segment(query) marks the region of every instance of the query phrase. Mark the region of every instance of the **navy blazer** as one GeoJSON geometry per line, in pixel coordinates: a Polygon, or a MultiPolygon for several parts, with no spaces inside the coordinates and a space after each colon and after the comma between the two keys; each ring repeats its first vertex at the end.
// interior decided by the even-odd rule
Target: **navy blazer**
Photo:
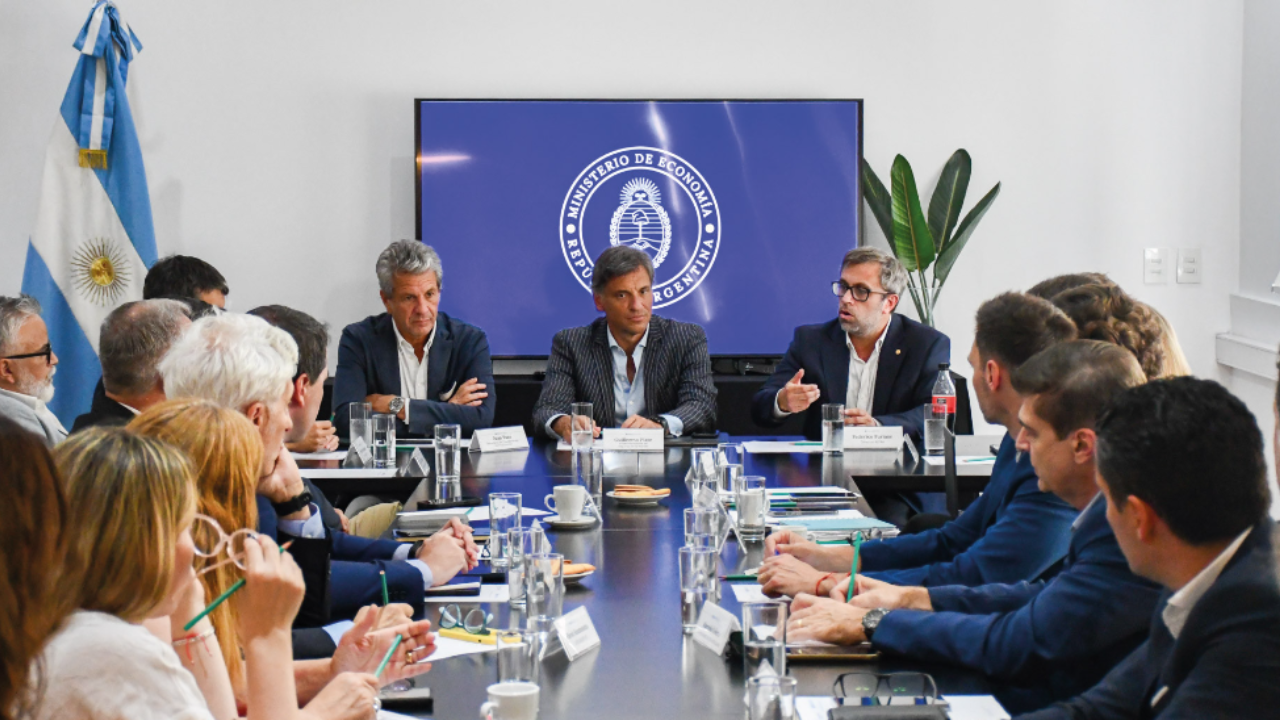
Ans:
{"type": "MultiPolygon", "coordinates": [[[[397,421],[398,433],[421,437],[431,437],[435,424],[459,424],[465,437],[478,428],[489,428],[493,423],[496,395],[489,346],[483,330],[441,312],[437,315],[435,337],[429,353],[428,376],[428,399],[409,401],[409,424],[397,421]],[[448,403],[446,399],[471,377],[485,385],[488,396],[476,407],[448,403]]],[[[388,312],[346,326],[340,339],[333,402],[335,426],[340,437],[349,437],[349,403],[364,402],[369,394],[403,395],[396,333],[393,320],[388,312]]]]}
{"type": "Polygon", "coordinates": [[[1070,552],[1061,573],[1047,581],[996,584],[973,588],[952,585],[929,589],[933,612],[897,609],[884,616],[873,637],[877,650],[925,661],[949,663],[976,670],[1007,684],[996,696],[1011,711],[1033,710],[1075,695],[1092,686],[1146,638],[1149,619],[1162,591],[1156,584],[1132,574],[1105,516],[1106,499],[1100,498],[1083,512],[1071,539],[1070,552]]]}
{"type": "Polygon", "coordinates": [[[1010,583],[1040,577],[1067,555],[1071,539],[1070,527],[1079,512],[1055,495],[1038,490],[1038,480],[1027,454],[1018,455],[1013,438],[1007,433],[1001,444],[989,483],[981,496],[958,517],[939,528],[915,534],[867,543],[862,546],[861,562],[867,576],[897,585],[926,587],[946,585],[976,586],[992,583],[1010,583]]]}
{"type": "Polygon", "coordinates": [[[1166,592],[1151,620],[1149,640],[1112,671],[1097,686],[1073,700],[1023,717],[1036,720],[1135,720],[1153,718],[1186,720],[1208,718],[1252,718],[1273,717],[1280,713],[1280,593],[1277,582],[1273,541],[1274,523],[1267,519],[1255,526],[1214,583],[1192,609],[1178,638],[1174,640],[1163,621],[1162,612],[1171,593],[1166,592]]]}
{"type": "MultiPolygon", "coordinates": [[[[937,379],[940,364],[950,362],[950,339],[934,329],[895,313],[891,318],[880,353],[871,414],[884,425],[902,425],[905,433],[919,438],[923,428],[925,407],[931,404],[933,387],[937,379]]],[[[796,329],[790,346],[774,373],[754,396],[751,416],[757,425],[777,428],[783,421],[773,416],[777,393],[801,369],[805,370],[802,383],[818,385],[821,394],[806,412],[804,431],[807,438],[821,439],[821,405],[831,403],[845,404],[847,394],[850,356],[845,334],[836,319],[822,324],[801,326],[796,329]]]]}

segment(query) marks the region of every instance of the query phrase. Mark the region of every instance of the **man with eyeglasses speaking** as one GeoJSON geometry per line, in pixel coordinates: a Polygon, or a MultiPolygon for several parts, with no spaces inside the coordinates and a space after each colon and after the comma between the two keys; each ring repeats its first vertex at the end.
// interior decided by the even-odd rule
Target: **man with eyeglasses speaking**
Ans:
{"type": "Polygon", "coordinates": [[[51,347],[46,325],[41,317],[41,306],[37,300],[25,294],[15,298],[0,296],[0,414],[13,420],[26,429],[43,438],[48,446],[53,446],[65,439],[67,431],[47,406],[54,396],[53,380],[58,360],[51,347]]]}
{"type": "Polygon", "coordinates": [[[775,428],[789,415],[806,411],[804,434],[812,440],[821,438],[821,405],[831,403],[844,403],[846,425],[899,425],[919,442],[926,408],[931,402],[939,365],[950,361],[950,338],[934,329],[894,313],[908,281],[906,270],[894,256],[875,248],[865,247],[849,251],[844,257],[839,281],[832,282],[832,290],[838,297],[838,317],[825,323],[798,327],[786,355],[753,400],[752,417],[757,424],[775,428]]]}

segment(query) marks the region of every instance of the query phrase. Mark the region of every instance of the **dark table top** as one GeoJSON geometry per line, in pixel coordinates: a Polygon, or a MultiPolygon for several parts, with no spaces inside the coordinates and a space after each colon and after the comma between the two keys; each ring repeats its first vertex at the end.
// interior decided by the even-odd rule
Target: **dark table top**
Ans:
{"type": "MultiPolygon", "coordinates": [[[[563,654],[547,659],[541,667],[541,717],[559,720],[613,718],[743,718],[744,679],[741,660],[727,661],[682,634],[677,554],[683,542],[683,509],[690,506],[690,496],[683,480],[688,465],[689,449],[670,449],[661,454],[609,453],[604,491],[623,481],[672,489],[670,497],[654,508],[623,507],[605,497],[603,525],[580,531],[547,531],[555,550],[573,561],[594,564],[598,571],[566,592],[564,611],[586,606],[602,640],[602,646],[571,663],[563,654]]],[[[494,460],[473,454],[466,456],[461,484],[464,494],[481,498],[494,491],[521,492],[524,507],[543,509],[543,499],[555,485],[573,482],[570,454],[535,445],[529,452],[494,460]]],[[[486,686],[496,681],[496,655],[489,653],[451,658],[435,663],[431,672],[412,681],[432,688],[436,708],[430,718],[472,718],[486,698],[486,686]]],[[[803,455],[748,456],[746,474],[764,475],[770,487],[832,485],[858,490],[855,474],[880,471],[855,452],[841,456],[803,455]]],[[[889,659],[866,663],[790,663],[788,673],[797,679],[800,695],[829,695],[836,675],[855,669],[888,672],[907,670],[931,672],[943,694],[989,694],[990,688],[982,675],[957,669],[889,659]]],[[[763,542],[741,546],[731,537],[720,558],[724,575],[757,566],[763,555],[763,542]]],[[[505,604],[489,606],[498,628],[524,624],[521,612],[505,604]]],[[[719,604],[738,616],[741,607],[726,582],[719,604]]],[[[436,623],[440,604],[428,604],[428,618],[436,623]]],[[[398,478],[401,487],[418,481],[398,478]]]]}

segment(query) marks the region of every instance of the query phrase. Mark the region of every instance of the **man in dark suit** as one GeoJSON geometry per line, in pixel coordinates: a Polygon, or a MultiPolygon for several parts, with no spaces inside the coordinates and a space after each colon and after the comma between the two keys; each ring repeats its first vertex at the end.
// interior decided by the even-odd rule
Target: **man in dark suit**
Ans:
{"type": "Polygon", "coordinates": [[[776,371],[753,398],[752,417],[757,424],[768,427],[778,426],[787,415],[807,411],[804,427],[806,437],[821,439],[821,405],[844,404],[846,425],[898,425],[918,440],[923,428],[925,407],[930,404],[940,365],[951,361],[948,336],[894,312],[908,281],[906,270],[894,256],[866,246],[849,251],[843,259],[840,279],[833,283],[833,292],[839,299],[838,318],[819,325],[800,326],[776,371]]]}
{"type": "MultiPolygon", "coordinates": [[[[1018,414],[1023,427],[1018,439],[1018,450],[1030,453],[1042,486],[1081,511],[1073,529],[1069,552],[1061,571],[1048,580],[967,587],[906,588],[858,577],[859,593],[848,603],[801,594],[795,601],[787,632],[846,644],[869,639],[879,651],[923,661],[949,663],[981,672],[999,681],[996,697],[1011,711],[1033,710],[1074,695],[1091,686],[1143,641],[1161,589],[1131,571],[1107,521],[1107,506],[1095,482],[1096,418],[1108,401],[1146,380],[1133,354],[1107,342],[1077,340],[1052,346],[1029,360],[1015,374],[1015,385],[1026,398],[1018,414]]],[[[832,594],[847,592],[847,581],[832,594]]]]}
{"type": "Polygon", "coordinates": [[[77,417],[72,428],[72,434],[97,425],[125,425],[141,412],[166,399],[163,381],[157,368],[161,359],[171,346],[191,324],[187,306],[177,300],[153,299],[126,303],[113,310],[102,323],[100,330],[99,354],[103,375],[100,392],[95,392],[90,411],[77,417]]]}
{"type": "Polygon", "coordinates": [[[592,402],[596,433],[601,427],[663,428],[668,436],[715,430],[717,392],[712,381],[705,331],[699,325],[679,322],[652,315],[653,264],[646,252],[623,245],[606,249],[595,261],[591,285],[596,308],[605,315],[587,326],[561,330],[554,338],[541,393],[534,410],[534,426],[548,437],[570,440],[570,405],[575,402],[592,402]]]}
{"type": "Polygon", "coordinates": [[[1025,716],[1034,720],[1182,718],[1273,718],[1280,707],[1280,597],[1272,541],[1275,525],[1268,516],[1271,504],[1261,436],[1254,418],[1244,404],[1213,381],[1183,377],[1152,382],[1121,396],[1098,422],[1098,479],[1107,503],[1107,518],[1133,571],[1167,587],[1150,621],[1150,638],[1093,688],[1065,703],[1025,716]]]}
{"type": "MultiPolygon", "coordinates": [[[[1014,440],[1023,427],[1017,415],[1024,402],[1011,380],[1016,370],[1038,352],[1075,337],[1075,327],[1065,315],[1048,301],[1019,293],[1004,293],[983,303],[976,313],[975,340],[969,359],[974,372],[973,384],[978,406],[987,421],[1007,428],[984,493],[959,516],[937,529],[862,544],[859,565],[868,577],[899,585],[923,586],[956,585],[973,586],[1035,579],[1067,555],[1071,535],[1069,528],[1079,511],[1058,497],[1041,489],[1030,453],[1017,452],[1014,440]]],[[[766,558],[758,577],[766,593],[793,596],[803,591],[824,596],[836,582],[834,574],[851,567],[853,550],[849,545],[821,545],[805,540],[796,541],[785,531],[771,534],[766,541],[766,558]]]]}
{"type": "Polygon", "coordinates": [[[349,437],[349,403],[370,402],[373,412],[398,416],[398,434],[429,438],[436,424],[458,424],[464,435],[492,425],[496,397],[488,342],[483,330],[439,311],[443,273],[440,258],[432,248],[414,240],[392,242],[380,255],[375,266],[385,312],[345,327],[340,341],[333,404],[335,425],[340,436],[349,437]]]}

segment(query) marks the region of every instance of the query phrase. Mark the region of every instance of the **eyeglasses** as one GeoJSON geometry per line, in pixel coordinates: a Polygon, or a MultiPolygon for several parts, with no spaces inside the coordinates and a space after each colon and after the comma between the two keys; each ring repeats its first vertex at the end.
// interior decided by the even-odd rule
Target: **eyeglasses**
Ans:
{"type": "Polygon", "coordinates": [[[833,682],[833,693],[843,705],[847,699],[859,699],[863,705],[889,705],[895,699],[913,699],[915,704],[933,704],[937,702],[938,694],[935,680],[929,674],[905,672],[901,673],[879,674],[860,672],[843,673],[833,682]]]}
{"type": "Polygon", "coordinates": [[[481,635],[486,633],[493,616],[480,608],[474,608],[464,615],[459,605],[455,604],[450,604],[441,609],[439,627],[446,629],[461,628],[470,634],[481,635]]]}
{"type": "Polygon", "coordinates": [[[841,281],[834,281],[832,284],[832,291],[835,296],[842,298],[847,293],[851,293],[854,299],[859,302],[864,302],[873,294],[888,296],[897,294],[883,291],[875,291],[861,285],[851,286],[841,281]]]}
{"type": "Polygon", "coordinates": [[[245,567],[245,559],[244,546],[247,539],[257,537],[257,532],[246,527],[227,535],[216,520],[203,514],[196,514],[191,529],[191,533],[196,555],[207,560],[215,559],[226,550],[227,558],[202,568],[197,574],[202,575],[231,562],[242,571],[245,567]]]}
{"type": "Polygon", "coordinates": [[[53,353],[52,348],[50,343],[46,343],[40,350],[36,352],[23,354],[6,356],[0,357],[0,359],[23,359],[41,357],[45,357],[45,364],[51,364],[51,357],[53,353]]]}

